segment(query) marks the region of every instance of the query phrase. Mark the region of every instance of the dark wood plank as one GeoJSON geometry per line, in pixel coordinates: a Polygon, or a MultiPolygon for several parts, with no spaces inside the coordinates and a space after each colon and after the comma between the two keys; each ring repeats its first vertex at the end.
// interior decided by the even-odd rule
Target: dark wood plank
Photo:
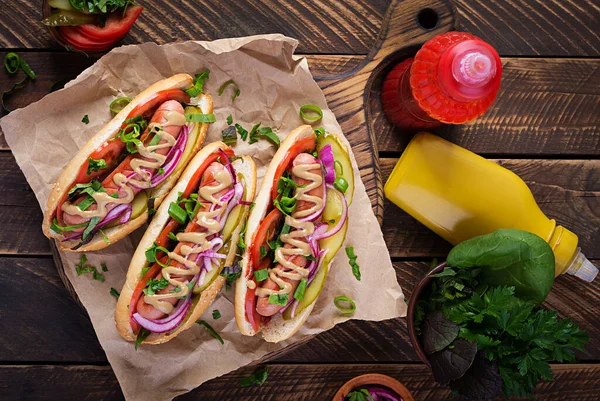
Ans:
{"type": "MultiPolygon", "coordinates": [[[[600,232],[597,228],[600,224],[600,179],[600,160],[496,160],[503,166],[519,175],[529,186],[542,211],[550,218],[556,219],[558,224],[566,227],[578,235],[582,249],[589,258],[600,258],[600,232]]],[[[391,255],[401,257],[443,257],[452,247],[440,237],[422,225],[398,207],[386,199],[384,205],[383,233],[391,255]]],[[[398,159],[380,159],[383,181],[387,180],[398,159]]]]}
{"type": "MultiPolygon", "coordinates": [[[[4,351],[0,357],[0,361],[45,362],[104,363],[105,359],[84,310],[78,307],[64,288],[50,259],[18,258],[0,258],[0,263],[7,268],[0,270],[0,280],[7,288],[0,296],[0,305],[10,313],[0,321],[0,345],[4,351]],[[36,296],[31,298],[32,289],[36,296]],[[25,304],[22,299],[29,299],[25,304]]],[[[417,362],[418,358],[412,348],[407,331],[405,317],[381,322],[348,321],[306,342],[266,359],[272,362],[290,363],[417,362]]],[[[600,301],[600,280],[586,285],[573,277],[562,276],[557,279],[545,305],[550,308],[558,310],[561,317],[571,317],[590,333],[591,339],[587,347],[587,353],[579,353],[578,357],[583,361],[600,359],[600,321],[595,309],[600,301]]],[[[407,300],[411,296],[412,290],[430,268],[427,262],[394,262],[398,282],[401,284],[407,300]]]]}
{"type": "MultiPolygon", "coordinates": [[[[308,0],[289,2],[281,0],[268,0],[260,2],[239,1],[230,3],[208,0],[192,4],[179,0],[166,2],[140,1],[146,10],[125,40],[126,44],[152,41],[163,43],[186,40],[212,40],[222,38],[277,32],[299,39],[299,51],[310,53],[366,54],[375,41],[386,9],[391,0],[355,0],[340,2],[329,0],[315,3],[308,0]]],[[[473,0],[456,0],[456,5],[460,19],[460,29],[468,31],[491,43],[503,55],[596,56],[600,55],[600,38],[596,29],[599,13],[592,0],[575,0],[566,2],[559,0],[496,0],[484,2],[473,0]]],[[[4,11],[0,24],[0,48],[59,48],[42,25],[40,2],[31,0],[17,2],[1,0],[0,5],[4,11]]]]}
{"type": "MultiPolygon", "coordinates": [[[[437,134],[477,153],[496,155],[575,155],[583,157],[600,155],[600,77],[600,60],[586,59],[533,59],[503,58],[504,67],[501,90],[495,103],[487,113],[474,122],[458,126],[448,126],[438,130],[437,134]]],[[[381,109],[380,94],[382,75],[376,79],[372,88],[370,105],[375,129],[379,136],[378,151],[393,152],[402,152],[412,135],[390,125],[381,109]]]]}
{"type": "MultiPolygon", "coordinates": [[[[254,367],[247,367],[207,382],[191,392],[175,398],[179,401],[204,399],[213,400],[251,401],[258,400],[271,401],[330,400],[344,383],[355,376],[368,373],[379,373],[391,376],[403,383],[411,392],[415,400],[434,401],[451,398],[450,391],[435,383],[427,367],[419,364],[322,365],[297,365],[275,364],[269,366],[269,377],[262,386],[239,387],[238,381],[253,372],[254,367]]],[[[60,399],[81,401],[94,400],[122,400],[123,396],[113,372],[106,366],[25,366],[0,366],[0,386],[6,399],[33,400],[39,401],[60,399]]],[[[552,368],[556,381],[539,383],[535,393],[537,399],[551,401],[588,401],[597,400],[597,395],[600,390],[600,367],[596,365],[575,364],[571,365],[553,365],[552,368]]]]}
{"type": "Polygon", "coordinates": [[[0,299],[2,314],[0,321],[0,362],[20,361],[37,362],[70,362],[103,363],[107,360],[97,340],[89,318],[83,309],[70,296],[59,277],[51,258],[21,258],[1,257],[0,281],[2,288],[0,299]]]}

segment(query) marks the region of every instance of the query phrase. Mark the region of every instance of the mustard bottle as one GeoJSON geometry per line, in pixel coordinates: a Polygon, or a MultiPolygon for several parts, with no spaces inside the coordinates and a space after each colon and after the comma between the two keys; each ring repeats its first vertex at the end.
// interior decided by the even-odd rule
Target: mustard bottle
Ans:
{"type": "Polygon", "coordinates": [[[463,148],[434,135],[423,132],[416,135],[409,144],[392,172],[384,188],[385,196],[423,224],[454,245],[472,237],[489,233],[501,228],[515,228],[534,233],[547,241],[555,253],[555,277],[566,272],[589,282],[597,276],[598,270],[581,252],[576,234],[561,226],[557,226],[556,221],[545,216],[538,206],[530,190],[523,180],[514,173],[463,148]]]}

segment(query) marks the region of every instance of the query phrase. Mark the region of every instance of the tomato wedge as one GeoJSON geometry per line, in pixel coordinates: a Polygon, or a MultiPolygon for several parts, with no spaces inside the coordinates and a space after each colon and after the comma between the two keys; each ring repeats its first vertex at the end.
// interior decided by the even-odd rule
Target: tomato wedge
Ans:
{"type": "Polygon", "coordinates": [[[256,295],[256,288],[254,289],[248,289],[246,293],[245,306],[246,317],[248,321],[251,325],[255,332],[258,332],[259,328],[259,322],[261,321],[261,317],[258,313],[256,309],[257,298],[256,295]]]}
{"type": "MultiPolygon", "coordinates": [[[[268,246],[267,240],[272,240],[283,220],[283,213],[278,209],[273,209],[262,221],[253,239],[252,240],[250,252],[250,267],[247,278],[251,278],[251,274],[260,266],[262,268],[264,263],[261,259],[260,250],[260,246],[268,246]]],[[[270,263],[271,263],[268,259],[264,258],[270,263]]]]}
{"type": "Polygon", "coordinates": [[[286,154],[283,160],[279,164],[275,173],[273,184],[271,192],[271,200],[276,199],[277,195],[278,182],[280,178],[283,174],[289,167],[295,158],[297,156],[301,153],[313,151],[316,147],[316,137],[306,138],[300,141],[291,147],[286,154]]]}
{"type": "Polygon", "coordinates": [[[116,41],[123,37],[128,32],[143,10],[143,6],[131,6],[126,9],[125,15],[119,12],[112,13],[107,19],[103,27],[95,24],[87,24],[79,25],[79,32],[86,37],[93,41],[100,42],[116,41]]]}
{"type": "Polygon", "coordinates": [[[58,29],[65,43],[74,49],[86,52],[100,52],[108,49],[118,42],[120,38],[115,39],[117,40],[103,41],[93,40],[81,34],[79,26],[60,26],[58,29]]]}

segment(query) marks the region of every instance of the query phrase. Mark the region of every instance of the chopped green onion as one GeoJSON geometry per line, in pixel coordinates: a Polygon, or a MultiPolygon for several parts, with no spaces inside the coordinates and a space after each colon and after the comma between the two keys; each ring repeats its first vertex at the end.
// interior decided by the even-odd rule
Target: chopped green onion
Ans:
{"type": "Polygon", "coordinates": [[[89,118],[87,114],[85,115],[84,116],[81,121],[82,122],[87,125],[88,123],[89,125],[89,118]]]}
{"type": "Polygon", "coordinates": [[[221,344],[224,344],[224,342],[222,338],[206,321],[202,320],[198,320],[196,323],[200,325],[205,327],[214,338],[218,340],[221,344]]]}
{"type": "Polygon", "coordinates": [[[82,200],[77,206],[80,210],[84,211],[88,209],[95,201],[95,200],[92,196],[88,196],[82,200]]]}
{"type": "Polygon", "coordinates": [[[148,330],[142,327],[141,327],[139,332],[136,338],[135,347],[136,352],[139,346],[151,333],[152,332],[148,330]]]}
{"type": "Polygon", "coordinates": [[[260,138],[269,140],[278,147],[280,146],[280,140],[271,127],[263,127],[253,130],[249,135],[250,138],[249,143],[251,144],[257,142],[260,138]]]}
{"type": "Polygon", "coordinates": [[[248,131],[241,126],[240,124],[236,123],[235,126],[236,129],[239,134],[241,139],[245,141],[247,139],[248,135],[248,131]]]}
{"type": "Polygon", "coordinates": [[[322,119],[323,115],[323,111],[318,106],[310,104],[306,104],[308,105],[303,105],[300,109],[300,117],[308,122],[314,122],[322,119]]]}
{"type": "Polygon", "coordinates": [[[107,235],[105,233],[101,228],[99,231],[101,234],[105,243],[110,244],[111,244],[111,242],[107,235]]]}
{"type": "Polygon", "coordinates": [[[161,136],[157,133],[155,133],[148,145],[149,146],[155,146],[159,144],[161,139],[161,136]]]}
{"type": "Polygon", "coordinates": [[[230,145],[237,143],[237,138],[236,127],[230,125],[222,131],[222,139],[225,144],[230,145]]]}
{"type": "Polygon", "coordinates": [[[267,380],[268,376],[268,365],[260,368],[248,377],[241,379],[239,383],[241,387],[245,387],[250,386],[255,384],[260,386],[267,380]]]}
{"type": "Polygon", "coordinates": [[[228,125],[231,125],[233,121],[232,115],[230,114],[227,118],[226,120],[228,125]]]}
{"type": "Polygon", "coordinates": [[[105,278],[103,274],[97,271],[97,270],[94,266],[93,275],[93,279],[98,281],[103,282],[105,281],[105,278]]]}
{"type": "Polygon", "coordinates": [[[348,183],[344,178],[340,177],[335,179],[334,184],[333,184],[335,189],[339,190],[340,192],[345,193],[348,188],[348,183]]]}
{"type": "Polygon", "coordinates": [[[20,66],[20,56],[15,53],[6,53],[4,60],[4,65],[6,69],[9,74],[15,74],[18,70],[20,66]]]}
{"type": "Polygon", "coordinates": [[[108,271],[107,267],[105,263],[101,263],[101,268],[103,272],[107,272],[108,271]]]}
{"type": "Polygon", "coordinates": [[[357,257],[354,253],[354,248],[351,246],[345,248],[346,253],[349,259],[349,263],[352,268],[352,271],[356,279],[360,282],[361,278],[360,268],[356,261],[357,257]]]}
{"type": "Polygon", "coordinates": [[[235,90],[234,89],[234,93],[232,97],[232,101],[234,101],[236,97],[240,96],[240,90],[236,83],[232,80],[228,80],[219,88],[218,92],[218,96],[221,96],[226,88],[230,85],[233,85],[235,90]]]}
{"type": "Polygon", "coordinates": [[[74,225],[66,226],[59,226],[58,223],[57,218],[54,218],[53,222],[50,226],[50,229],[57,233],[59,233],[66,232],[85,227],[89,224],[86,222],[74,225]]]}
{"type": "Polygon", "coordinates": [[[131,98],[127,97],[119,97],[115,99],[110,103],[109,108],[111,112],[116,114],[118,113],[129,104],[132,100],[131,98]]]}
{"type": "Polygon", "coordinates": [[[168,213],[171,217],[179,223],[184,225],[186,221],[188,216],[185,210],[178,205],[177,203],[173,202],[169,205],[168,213]]]}
{"type": "Polygon", "coordinates": [[[153,263],[157,263],[162,267],[168,267],[169,260],[167,263],[162,263],[157,256],[157,252],[162,252],[168,255],[169,251],[169,250],[161,246],[158,246],[155,241],[152,246],[145,251],[145,256],[148,262],[153,263]]]}
{"type": "Polygon", "coordinates": [[[337,175],[338,174],[343,175],[343,167],[340,161],[339,160],[335,160],[334,163],[334,169],[337,175]],[[339,171],[338,169],[339,166],[339,171]]]}
{"type": "Polygon", "coordinates": [[[175,241],[179,241],[178,240],[176,236],[173,232],[169,232],[168,237],[169,238],[175,241]]]}
{"type": "Polygon", "coordinates": [[[317,138],[323,135],[327,132],[324,127],[321,127],[314,130],[314,131],[317,137],[317,138]]]}
{"type": "Polygon", "coordinates": [[[334,299],[334,304],[342,314],[351,314],[355,312],[356,308],[356,306],[353,300],[345,296],[339,296],[334,299]],[[347,303],[349,304],[349,308],[345,308],[339,303],[347,303]]]}
{"type": "Polygon", "coordinates": [[[294,294],[294,298],[300,301],[302,301],[304,299],[304,295],[307,284],[307,280],[306,279],[302,279],[299,284],[294,294]]]}
{"type": "Polygon", "coordinates": [[[216,118],[214,114],[206,114],[186,113],[188,114],[185,114],[187,122],[208,123],[212,123],[216,122],[216,118]]]}
{"type": "Polygon", "coordinates": [[[88,158],[88,165],[86,173],[86,175],[91,175],[92,172],[96,172],[100,170],[101,169],[107,168],[108,166],[105,160],[103,159],[96,160],[92,158],[88,158]]]}
{"type": "Polygon", "coordinates": [[[219,310],[215,309],[214,311],[213,309],[212,316],[214,320],[217,320],[221,318],[221,314],[219,310]]]}
{"type": "Polygon", "coordinates": [[[114,298],[118,300],[120,295],[120,294],[116,289],[111,287],[110,291],[110,295],[114,297],[114,298]]]}
{"type": "Polygon", "coordinates": [[[263,257],[267,256],[267,251],[265,246],[263,245],[261,245],[259,249],[260,254],[261,258],[265,258],[263,257]]]}
{"type": "Polygon", "coordinates": [[[192,98],[197,97],[201,92],[202,94],[204,82],[209,78],[209,70],[206,70],[198,74],[195,74],[195,77],[193,81],[193,87],[189,89],[186,89],[185,92],[192,98]]]}
{"type": "Polygon", "coordinates": [[[289,297],[288,294],[270,294],[268,298],[268,303],[276,305],[285,306],[288,302],[289,297]]]}
{"type": "Polygon", "coordinates": [[[265,269],[258,270],[254,272],[254,276],[256,281],[259,282],[261,282],[267,279],[268,277],[268,269],[265,268],[265,269]]]}

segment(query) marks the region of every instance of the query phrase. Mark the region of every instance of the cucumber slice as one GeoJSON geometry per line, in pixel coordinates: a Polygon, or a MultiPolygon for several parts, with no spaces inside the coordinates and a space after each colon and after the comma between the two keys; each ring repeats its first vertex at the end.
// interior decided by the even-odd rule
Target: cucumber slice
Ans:
{"type": "Polygon", "coordinates": [[[57,8],[63,10],[77,11],[71,6],[71,5],[69,0],[48,0],[48,4],[50,7],[57,8]]]}
{"type": "MultiPolygon", "coordinates": [[[[213,270],[207,273],[205,277],[205,281],[203,285],[194,288],[194,293],[200,293],[208,287],[219,275],[222,271],[224,267],[225,261],[227,259],[219,259],[220,264],[218,268],[213,268],[213,270]]],[[[219,253],[228,254],[231,244],[226,242],[223,247],[219,251],[219,253]]]]}
{"type": "Polygon", "coordinates": [[[143,190],[137,194],[132,201],[132,212],[131,219],[134,219],[138,217],[147,210],[147,206],[149,197],[147,191],[143,190]]]}
{"type": "MultiPolygon", "coordinates": [[[[188,139],[183,153],[177,167],[175,168],[174,173],[179,171],[185,167],[193,155],[192,151],[196,144],[198,140],[201,126],[199,124],[195,124],[194,128],[189,132],[188,139]]],[[[188,106],[184,109],[186,114],[202,114],[201,108],[192,106],[188,106]]]]}
{"type": "MultiPolygon", "coordinates": [[[[222,232],[224,242],[228,242],[233,232],[240,223],[244,215],[245,210],[243,205],[236,205],[230,213],[224,226],[222,232]]],[[[237,176],[239,181],[243,183],[244,190],[242,195],[242,199],[245,199],[246,191],[246,186],[244,182],[244,178],[242,174],[238,172],[237,176]]]]}
{"type": "Polygon", "coordinates": [[[346,146],[342,144],[336,135],[329,133],[324,133],[317,140],[317,148],[319,151],[328,144],[332,146],[334,158],[338,163],[336,163],[336,178],[344,178],[348,183],[348,187],[344,195],[348,201],[348,205],[351,205],[354,189],[354,174],[350,157],[346,149],[346,146]],[[342,170],[340,172],[340,165],[342,170]]]}

